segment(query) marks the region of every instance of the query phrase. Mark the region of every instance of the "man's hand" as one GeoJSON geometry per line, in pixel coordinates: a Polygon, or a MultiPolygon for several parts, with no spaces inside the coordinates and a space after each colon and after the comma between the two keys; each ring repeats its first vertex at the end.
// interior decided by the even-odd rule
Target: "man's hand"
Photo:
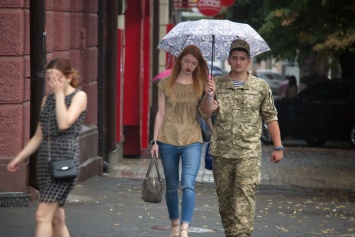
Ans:
{"type": "Polygon", "coordinates": [[[283,151],[281,150],[277,151],[273,151],[273,152],[270,158],[270,162],[274,163],[278,163],[283,157],[283,151]]]}

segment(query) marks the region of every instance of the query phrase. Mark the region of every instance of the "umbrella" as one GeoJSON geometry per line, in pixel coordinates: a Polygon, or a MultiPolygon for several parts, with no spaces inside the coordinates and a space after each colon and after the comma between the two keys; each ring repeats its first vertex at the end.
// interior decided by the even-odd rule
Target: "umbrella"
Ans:
{"type": "Polygon", "coordinates": [[[251,58],[262,53],[270,50],[270,48],[262,37],[248,24],[238,23],[227,20],[217,20],[201,19],[203,20],[181,22],[174,27],[169,33],[165,35],[159,43],[157,48],[165,51],[176,57],[178,57],[181,51],[188,45],[195,45],[200,48],[202,54],[206,60],[212,61],[212,66],[214,60],[224,60],[228,58],[229,54],[230,46],[233,40],[240,39],[247,41],[250,46],[250,50],[251,58]]]}
{"type": "Polygon", "coordinates": [[[160,79],[164,77],[166,77],[170,75],[172,71],[171,69],[167,69],[163,71],[156,75],[153,79],[153,81],[159,80],[160,79]]]}

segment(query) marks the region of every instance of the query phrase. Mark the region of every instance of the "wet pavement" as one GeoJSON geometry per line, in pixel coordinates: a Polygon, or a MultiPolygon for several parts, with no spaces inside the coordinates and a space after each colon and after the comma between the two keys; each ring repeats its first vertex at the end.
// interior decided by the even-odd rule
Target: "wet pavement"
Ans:
{"type": "MultiPolygon", "coordinates": [[[[310,148],[298,142],[285,141],[285,158],[279,164],[272,164],[268,163],[268,157],[272,150],[272,146],[263,146],[262,171],[262,180],[257,190],[257,205],[253,237],[303,237],[334,236],[355,237],[355,151],[342,144],[331,144],[321,148],[310,148]]],[[[149,163],[149,156],[137,159],[123,159],[115,169],[101,177],[95,177],[85,182],[78,184],[69,196],[65,207],[67,224],[72,237],[137,237],[144,236],[165,237],[169,236],[169,225],[168,216],[164,200],[158,204],[143,203],[140,196],[142,181],[149,163]]],[[[196,186],[196,206],[193,220],[191,224],[190,237],[220,237],[224,236],[218,212],[217,199],[211,171],[203,169],[203,159],[196,186]]],[[[36,204],[31,202],[28,208],[0,208],[0,237],[32,237],[36,226],[34,219],[36,204]]]]}
{"type": "MultiPolygon", "coordinates": [[[[284,155],[284,159],[280,162],[276,164],[269,162],[269,158],[272,152],[273,147],[269,145],[263,145],[262,148],[261,184],[284,186],[295,186],[311,188],[340,189],[338,190],[355,190],[355,152],[348,143],[336,142],[330,142],[319,148],[314,148],[307,146],[305,142],[294,140],[283,140],[285,148],[284,155]]],[[[150,159],[144,159],[124,159],[119,166],[112,170],[109,175],[119,177],[127,177],[144,178],[150,159]]],[[[202,153],[201,166],[196,180],[199,182],[214,182],[213,178],[212,171],[204,169],[204,153],[202,153]]],[[[160,164],[161,175],[163,175],[163,170],[160,164]]]]}

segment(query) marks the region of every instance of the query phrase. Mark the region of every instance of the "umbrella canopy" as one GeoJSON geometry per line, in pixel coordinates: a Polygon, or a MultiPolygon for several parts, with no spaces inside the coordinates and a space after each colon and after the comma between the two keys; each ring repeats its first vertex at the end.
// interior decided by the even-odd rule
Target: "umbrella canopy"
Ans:
{"type": "Polygon", "coordinates": [[[215,60],[223,60],[227,59],[232,41],[236,39],[241,39],[249,42],[251,58],[262,53],[270,50],[270,48],[262,37],[248,24],[238,23],[227,20],[213,20],[203,19],[196,21],[188,21],[179,23],[166,35],[163,38],[158,45],[157,48],[165,51],[176,57],[178,57],[181,51],[188,45],[195,45],[199,47],[205,59],[213,62],[215,60]]]}

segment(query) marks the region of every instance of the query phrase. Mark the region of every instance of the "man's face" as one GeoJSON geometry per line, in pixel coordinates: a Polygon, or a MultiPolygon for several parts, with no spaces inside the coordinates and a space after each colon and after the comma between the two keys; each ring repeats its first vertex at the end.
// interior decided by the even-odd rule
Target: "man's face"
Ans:
{"type": "Polygon", "coordinates": [[[237,50],[234,50],[231,55],[228,59],[228,63],[231,67],[231,71],[237,73],[242,73],[247,72],[249,66],[251,62],[251,58],[249,58],[246,52],[237,50]]]}

